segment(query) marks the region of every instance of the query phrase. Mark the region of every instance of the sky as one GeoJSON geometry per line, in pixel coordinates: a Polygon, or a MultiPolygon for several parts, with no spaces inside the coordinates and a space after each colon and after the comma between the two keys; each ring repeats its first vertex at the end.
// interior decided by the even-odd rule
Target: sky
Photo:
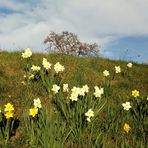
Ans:
{"type": "Polygon", "coordinates": [[[101,56],[113,59],[118,59],[137,62],[142,63],[148,63],[148,0],[0,0],[0,49],[11,51],[18,50],[22,50],[29,47],[35,52],[45,52],[47,45],[42,44],[44,40],[51,31],[53,31],[57,33],[61,33],[63,31],[68,31],[77,34],[79,39],[84,42],[91,43],[95,42],[101,46],[100,52],[100,56],[101,56]]]}

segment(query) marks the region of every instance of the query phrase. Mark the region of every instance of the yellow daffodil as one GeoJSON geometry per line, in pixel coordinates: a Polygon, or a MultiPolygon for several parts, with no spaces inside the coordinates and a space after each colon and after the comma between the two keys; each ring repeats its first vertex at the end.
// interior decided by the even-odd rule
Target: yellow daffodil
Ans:
{"type": "Polygon", "coordinates": [[[33,108],[29,109],[29,115],[33,117],[35,117],[38,113],[38,109],[36,108],[33,108]]]}
{"type": "Polygon", "coordinates": [[[139,96],[139,91],[135,90],[132,91],[132,96],[137,97],[139,96]]]}
{"type": "Polygon", "coordinates": [[[13,113],[8,111],[9,112],[7,112],[4,114],[7,120],[8,119],[10,118],[13,117],[13,113]]]}
{"type": "Polygon", "coordinates": [[[126,122],[123,127],[123,129],[127,134],[131,128],[130,127],[126,122]]]}
{"type": "Polygon", "coordinates": [[[6,112],[10,112],[14,110],[14,108],[12,104],[8,103],[5,105],[5,107],[4,111],[6,112]]]}

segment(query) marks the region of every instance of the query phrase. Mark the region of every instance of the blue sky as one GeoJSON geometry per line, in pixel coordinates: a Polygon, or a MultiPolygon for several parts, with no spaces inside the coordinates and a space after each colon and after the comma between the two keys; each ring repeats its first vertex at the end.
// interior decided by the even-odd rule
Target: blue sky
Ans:
{"type": "Polygon", "coordinates": [[[35,52],[43,52],[46,47],[43,43],[43,41],[50,32],[50,31],[54,31],[58,33],[66,30],[77,34],[80,40],[90,43],[94,42],[98,43],[102,47],[100,52],[101,56],[110,58],[115,59],[119,59],[138,62],[143,63],[148,63],[148,14],[148,0],[81,0],[0,0],[0,48],[11,51],[16,50],[22,50],[27,47],[29,47],[35,52]]]}

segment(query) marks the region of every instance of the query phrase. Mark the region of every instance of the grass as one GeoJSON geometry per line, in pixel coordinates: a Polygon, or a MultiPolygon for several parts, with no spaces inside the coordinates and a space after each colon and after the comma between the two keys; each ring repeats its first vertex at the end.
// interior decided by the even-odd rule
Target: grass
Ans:
{"type": "MultiPolygon", "coordinates": [[[[148,94],[148,65],[142,64],[133,63],[133,68],[131,68],[128,77],[125,72],[127,69],[127,62],[121,61],[115,61],[107,59],[99,58],[83,58],[58,54],[52,54],[48,55],[42,54],[33,54],[31,64],[42,66],[42,60],[45,56],[50,63],[54,64],[59,61],[65,68],[62,81],[69,84],[71,88],[75,86],[81,87],[83,85],[88,84],[92,93],[94,86],[103,86],[104,81],[103,72],[106,69],[110,71],[110,73],[114,73],[114,66],[118,65],[121,67],[122,73],[116,76],[116,78],[112,81],[111,94],[107,98],[107,104],[103,111],[97,117],[94,123],[92,130],[87,132],[85,136],[89,135],[89,133],[92,133],[93,144],[95,142],[94,138],[98,137],[100,144],[95,146],[98,147],[146,147],[146,140],[148,140],[148,137],[144,136],[143,138],[140,130],[132,130],[132,133],[126,134],[122,131],[122,126],[124,122],[124,112],[122,115],[122,103],[130,99],[131,93],[132,90],[136,89],[140,91],[140,96],[145,99],[148,94]]],[[[24,81],[24,70],[25,61],[21,57],[21,52],[0,52],[0,108],[2,108],[7,102],[11,102],[15,107],[15,114],[18,120],[19,125],[14,135],[11,136],[9,145],[11,146],[20,147],[18,146],[26,147],[28,146],[27,139],[24,128],[23,117],[23,112],[27,110],[31,105],[34,98],[41,98],[43,105],[48,103],[51,108],[53,106],[52,102],[52,98],[49,98],[46,90],[43,86],[40,80],[29,84],[29,86],[23,84],[22,81],[24,81]]],[[[74,142],[73,143],[71,137],[67,139],[64,147],[85,147],[74,142]]],[[[129,119],[131,126],[134,121],[131,119],[129,119]]],[[[144,132],[148,132],[147,127],[144,132]]],[[[144,124],[148,125],[148,123],[144,124]]]]}

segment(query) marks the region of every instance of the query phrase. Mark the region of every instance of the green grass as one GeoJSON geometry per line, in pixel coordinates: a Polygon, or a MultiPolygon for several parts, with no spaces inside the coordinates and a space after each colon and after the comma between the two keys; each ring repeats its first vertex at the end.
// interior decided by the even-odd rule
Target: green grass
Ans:
{"type": "MultiPolygon", "coordinates": [[[[126,76],[125,71],[127,71],[127,62],[121,61],[115,61],[107,59],[99,58],[83,58],[58,54],[52,54],[48,55],[42,54],[33,54],[31,63],[37,65],[42,66],[42,60],[45,56],[50,63],[54,64],[58,62],[65,66],[65,70],[63,73],[63,82],[68,83],[71,87],[76,86],[80,87],[83,85],[88,84],[92,92],[95,85],[103,86],[104,79],[103,72],[105,69],[110,71],[110,73],[114,73],[114,66],[118,65],[121,67],[122,73],[116,76],[116,77],[112,82],[111,90],[111,94],[107,98],[108,100],[107,105],[102,112],[98,117],[93,128],[92,136],[94,139],[100,134],[100,147],[139,147],[146,146],[145,141],[140,139],[142,137],[140,133],[133,129],[133,133],[128,136],[123,132],[122,127],[123,121],[120,120],[122,116],[119,111],[122,109],[122,103],[128,100],[130,95],[131,97],[131,91],[135,89],[140,90],[140,96],[144,98],[148,95],[148,65],[133,63],[133,68],[130,69],[129,76],[126,76]],[[125,145],[123,141],[127,140],[128,145],[125,145]],[[135,135],[132,140],[132,135],[133,134],[135,135]],[[139,142],[142,141],[142,143],[139,142]]],[[[18,147],[21,145],[23,147],[27,147],[26,136],[24,131],[23,116],[23,111],[27,110],[31,106],[33,99],[38,97],[42,100],[43,104],[47,103],[52,106],[52,102],[47,93],[40,80],[32,83],[28,86],[22,84],[21,82],[24,81],[24,70],[25,61],[21,57],[21,52],[0,52],[0,108],[3,108],[3,105],[10,101],[15,107],[15,113],[20,122],[15,134],[10,138],[10,145],[18,147]]],[[[79,146],[75,143],[72,143],[70,137],[66,142],[65,147],[75,147],[79,146]]],[[[128,120],[132,124],[133,120],[128,120]]]]}

